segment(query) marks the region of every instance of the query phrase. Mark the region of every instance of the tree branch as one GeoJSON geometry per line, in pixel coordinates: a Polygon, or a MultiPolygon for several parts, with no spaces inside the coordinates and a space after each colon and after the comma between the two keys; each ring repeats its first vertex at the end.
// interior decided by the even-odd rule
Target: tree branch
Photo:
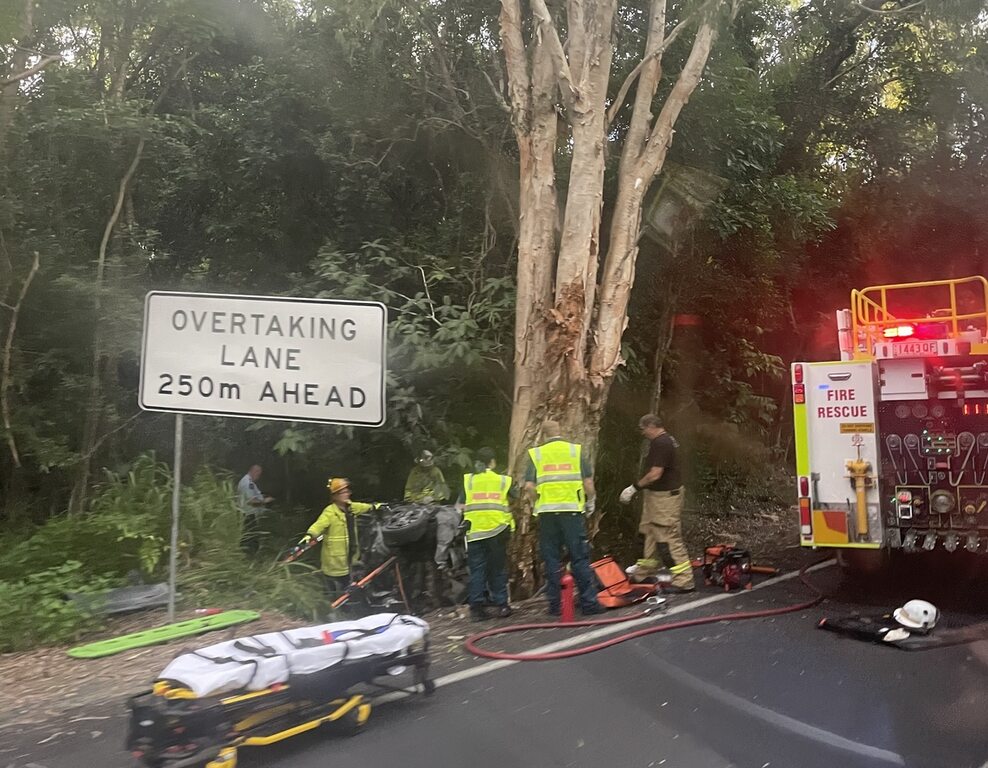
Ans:
{"type": "Polygon", "coordinates": [[[573,110],[580,95],[580,90],[574,80],[557,30],[544,0],[531,0],[533,13],[538,20],[538,27],[542,34],[543,44],[547,44],[555,72],[563,102],[568,110],[573,110]]]}
{"type": "Polygon", "coordinates": [[[505,113],[510,114],[511,110],[502,92],[495,84],[489,75],[486,71],[481,71],[484,77],[489,86],[497,104],[505,113]]]}
{"type": "Polygon", "coordinates": [[[13,75],[0,82],[0,86],[5,86],[14,84],[28,78],[41,71],[46,67],[53,62],[62,60],[62,56],[58,54],[54,54],[43,57],[35,64],[24,71],[18,74],[13,75]]]}
{"type": "Polygon", "coordinates": [[[680,35],[685,27],[707,6],[718,0],[710,0],[705,4],[679,22],[664,40],[659,47],[645,55],[623,82],[615,99],[608,111],[607,121],[608,127],[612,124],[624,103],[629,90],[644,68],[650,61],[661,58],[664,53],[675,41],[680,35]]]}
{"type": "Polygon", "coordinates": [[[716,36],[716,24],[709,13],[701,23],[698,29],[689,55],[679,75],[656,120],[643,156],[644,164],[644,178],[651,180],[660,169],[672,137],[673,127],[680,113],[699,83],[716,36]]]}
{"type": "Polygon", "coordinates": [[[522,23],[519,0],[501,0],[501,8],[499,26],[507,73],[508,93],[514,124],[517,130],[527,130],[530,122],[531,102],[531,83],[524,41],[521,29],[522,23]]]}
{"type": "Polygon", "coordinates": [[[9,323],[4,347],[2,367],[2,376],[0,376],[0,406],[6,438],[14,466],[20,468],[21,464],[15,439],[11,426],[8,395],[13,343],[20,309],[30,286],[39,268],[40,260],[39,254],[35,250],[32,266],[22,285],[17,301],[11,309],[12,313],[9,323]]]}

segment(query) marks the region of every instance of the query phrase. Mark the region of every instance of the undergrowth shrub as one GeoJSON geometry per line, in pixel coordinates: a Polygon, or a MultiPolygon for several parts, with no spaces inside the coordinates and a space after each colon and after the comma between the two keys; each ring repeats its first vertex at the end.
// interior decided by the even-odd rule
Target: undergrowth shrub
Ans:
{"type": "Polygon", "coordinates": [[[124,577],[135,569],[148,577],[159,570],[166,550],[170,519],[171,478],[167,467],[148,455],[139,457],[126,475],[109,474],[96,491],[89,511],[86,515],[54,517],[29,537],[0,554],[0,580],[8,580],[24,574],[54,568],[68,561],[78,562],[82,572],[94,576],[124,577]]]}
{"type": "MultiPolygon", "coordinates": [[[[22,535],[0,551],[0,650],[16,650],[62,642],[103,624],[103,617],[85,614],[64,597],[69,592],[96,592],[134,580],[157,581],[167,580],[170,550],[172,475],[168,466],[147,455],[138,458],[126,474],[109,474],[97,489],[87,515],[56,517],[29,535],[22,535]]],[[[204,605],[274,610],[312,619],[326,612],[320,581],[312,568],[278,566],[272,559],[249,559],[241,545],[243,527],[232,478],[204,467],[181,489],[178,571],[180,606],[204,605]]]]}
{"type": "Polygon", "coordinates": [[[101,591],[108,584],[107,580],[89,576],[80,562],[68,561],[58,566],[33,573],[17,580],[0,581],[0,652],[16,652],[39,646],[59,643],[77,639],[86,631],[100,626],[100,618],[83,610],[67,598],[68,593],[92,593],[101,591]]]}
{"type": "Polygon", "coordinates": [[[686,484],[695,505],[703,512],[715,514],[730,512],[751,513],[781,509],[789,505],[792,483],[788,474],[765,445],[757,438],[747,436],[733,424],[699,424],[691,438],[691,449],[688,455],[686,484]]]}

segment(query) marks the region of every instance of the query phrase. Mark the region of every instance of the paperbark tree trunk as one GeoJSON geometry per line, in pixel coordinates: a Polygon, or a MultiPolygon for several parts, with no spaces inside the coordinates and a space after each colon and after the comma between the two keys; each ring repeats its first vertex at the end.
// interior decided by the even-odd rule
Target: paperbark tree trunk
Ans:
{"type": "MultiPolygon", "coordinates": [[[[644,195],[665,161],[677,118],[698,84],[713,44],[721,9],[730,6],[729,0],[707,0],[671,31],[666,29],[666,0],[651,0],[647,43],[640,63],[609,103],[613,23],[619,0],[566,0],[564,21],[554,20],[544,0],[528,0],[524,11],[521,0],[501,0],[500,29],[508,82],[506,87],[520,159],[519,229],[514,398],[510,432],[510,470],[515,477],[523,474],[527,449],[538,442],[541,423],[548,417],[561,421],[566,435],[593,453],[613,377],[623,361],[620,353],[634,271],[644,195]],[[610,128],[632,86],[636,91],[621,152],[617,189],[603,261],[600,237],[607,149],[616,145],[610,128]],[[662,76],[662,55],[672,40],[687,30],[695,30],[690,54],[656,117],[653,103],[662,76]],[[568,158],[568,184],[563,205],[557,202],[556,161],[568,158]],[[561,114],[565,120],[564,143],[556,139],[561,114]]],[[[533,586],[536,563],[534,541],[529,529],[530,509],[522,510],[515,562],[516,592],[527,592],[533,586]]]]}

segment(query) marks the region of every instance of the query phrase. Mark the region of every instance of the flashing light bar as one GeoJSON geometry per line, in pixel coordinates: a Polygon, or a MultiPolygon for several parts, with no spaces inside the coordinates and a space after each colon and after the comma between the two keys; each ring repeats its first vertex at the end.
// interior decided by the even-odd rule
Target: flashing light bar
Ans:
{"type": "Polygon", "coordinates": [[[886,328],[885,328],[883,333],[886,338],[906,338],[914,336],[916,332],[916,327],[913,325],[905,324],[886,328]]]}

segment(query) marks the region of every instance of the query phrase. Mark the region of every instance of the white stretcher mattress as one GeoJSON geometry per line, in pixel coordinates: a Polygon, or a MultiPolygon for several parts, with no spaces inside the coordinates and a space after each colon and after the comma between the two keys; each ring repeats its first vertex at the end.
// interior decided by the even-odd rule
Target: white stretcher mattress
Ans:
{"type": "Polygon", "coordinates": [[[175,657],[157,678],[163,680],[175,681],[201,697],[241,690],[254,691],[287,681],[291,675],[309,674],[326,669],[345,660],[365,659],[377,655],[386,656],[405,651],[425,638],[428,632],[428,624],[418,617],[389,613],[368,616],[357,620],[331,623],[228,640],[175,657]],[[300,648],[296,645],[316,642],[320,644],[300,648]],[[334,639],[326,643],[326,632],[334,639]]]}

